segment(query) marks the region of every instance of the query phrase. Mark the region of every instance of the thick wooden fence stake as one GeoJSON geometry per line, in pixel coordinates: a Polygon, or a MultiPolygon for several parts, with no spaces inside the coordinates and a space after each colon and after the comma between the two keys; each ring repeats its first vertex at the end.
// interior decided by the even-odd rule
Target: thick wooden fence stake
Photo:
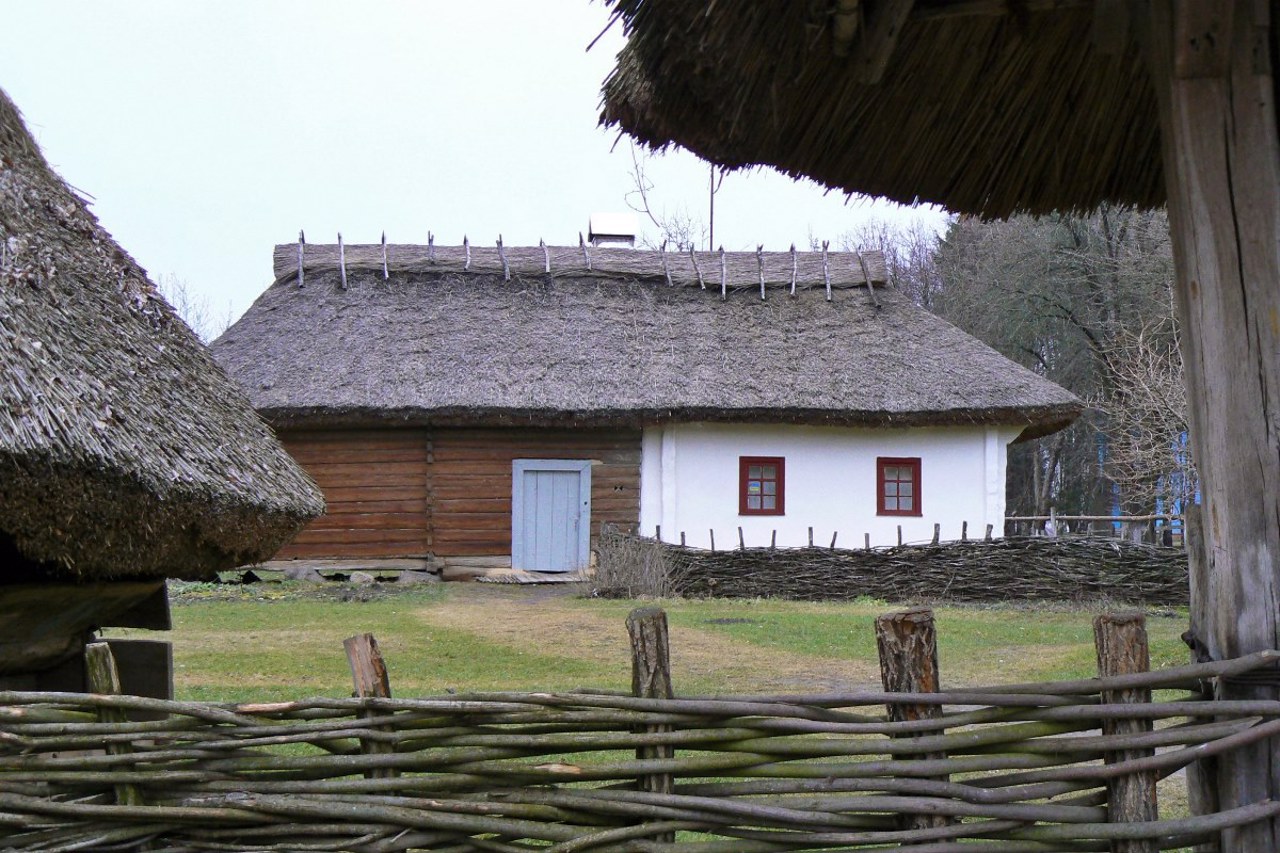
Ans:
{"type": "MultiPolygon", "coordinates": [[[[108,642],[89,643],[85,649],[86,682],[90,693],[113,695],[122,693],[117,667],[108,642]]],[[[130,784],[118,784],[113,786],[117,805],[138,806],[145,805],[141,790],[138,786],[130,784]]],[[[128,723],[127,714],[123,709],[102,707],[98,709],[98,719],[104,723],[128,723]]],[[[129,754],[132,750],[129,744],[111,743],[106,748],[107,753],[113,755],[129,754]]]]}
{"type": "MultiPolygon", "coordinates": [[[[343,640],[352,676],[355,694],[359,698],[391,698],[388,672],[376,640],[372,634],[366,633],[343,640]]],[[[395,753],[395,746],[389,743],[361,738],[361,752],[371,755],[395,753]]],[[[392,778],[398,775],[396,768],[371,768],[364,773],[366,778],[392,778]]],[[[377,716],[377,711],[368,710],[360,712],[362,717],[377,716]]]]}
{"type": "MultiPolygon", "coordinates": [[[[668,623],[665,611],[659,608],[637,608],[628,615],[626,622],[632,653],[632,685],[633,695],[640,698],[673,698],[670,668],[668,623]]],[[[644,774],[637,779],[637,790],[653,793],[669,794],[674,792],[674,777],[668,773],[644,774]]],[[[638,746],[636,754],[638,760],[674,758],[674,747],[670,745],[638,746]]],[[[671,725],[651,725],[643,727],[641,731],[650,733],[671,732],[671,725]]],[[[656,840],[670,843],[675,841],[674,832],[663,832],[652,837],[656,840]]]]}
{"type": "MultiPolygon", "coordinates": [[[[1192,645],[1191,663],[1199,663],[1210,659],[1204,641],[1213,619],[1209,610],[1209,561],[1204,549],[1201,509],[1199,505],[1193,503],[1185,507],[1183,541],[1188,556],[1191,611],[1189,630],[1182,637],[1192,645]]],[[[1206,815],[1218,812],[1220,805],[1217,786],[1217,757],[1210,757],[1190,763],[1186,769],[1188,802],[1192,815],[1206,815]]],[[[1207,853],[1221,849],[1216,835],[1211,842],[1201,844],[1199,848],[1207,853]]]]}
{"type": "MultiPolygon", "coordinates": [[[[936,633],[933,614],[929,608],[920,607],[877,617],[875,627],[883,686],[886,691],[920,693],[939,691],[939,678],[936,633]]],[[[938,705],[900,704],[887,704],[888,717],[893,722],[939,718],[942,714],[942,707],[938,705]]],[[[898,817],[901,829],[920,829],[944,826],[955,821],[943,815],[903,814],[898,817]]],[[[946,753],[929,753],[915,758],[928,759],[944,759],[946,753]]],[[[940,780],[948,781],[944,775],[940,780]]]]}
{"type": "MultiPolygon", "coordinates": [[[[1149,652],[1144,617],[1139,613],[1102,614],[1093,619],[1099,675],[1104,677],[1147,672],[1149,668],[1149,652]]],[[[1158,820],[1155,771],[1143,771],[1108,781],[1108,822],[1116,823],[1141,822],[1158,820]]],[[[1103,719],[1102,728],[1103,735],[1139,734],[1153,731],[1150,719],[1103,719]]],[[[1102,691],[1101,696],[1102,703],[1149,703],[1152,697],[1149,689],[1102,691]]],[[[1159,848],[1156,839],[1112,840],[1110,848],[1113,853],[1155,853],[1159,848]]],[[[1151,749],[1111,751],[1103,759],[1108,764],[1154,755],[1151,749]]]]}

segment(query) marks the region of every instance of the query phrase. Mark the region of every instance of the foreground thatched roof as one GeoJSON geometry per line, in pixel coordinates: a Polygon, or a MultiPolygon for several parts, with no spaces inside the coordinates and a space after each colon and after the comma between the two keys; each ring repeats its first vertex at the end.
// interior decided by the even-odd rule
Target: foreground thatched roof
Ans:
{"type": "Polygon", "coordinates": [[[937,202],[955,211],[993,216],[1091,208],[1105,201],[1155,207],[1164,197],[1156,99],[1122,4],[1088,0],[915,0],[857,0],[816,4],[774,0],[611,0],[627,31],[628,42],[604,88],[604,120],[654,147],[675,143],[728,168],[764,164],[838,188],[909,202],[937,202]],[[883,20],[896,8],[909,8],[909,15],[898,31],[886,30],[883,20]]]}
{"type": "Polygon", "coordinates": [[[385,271],[380,247],[345,247],[346,288],[335,246],[307,246],[300,279],[297,246],[276,249],[276,281],[212,347],[217,359],[246,389],[259,411],[279,425],[435,424],[440,425],[631,425],[692,420],[900,426],[947,424],[1011,424],[1039,434],[1066,425],[1080,410],[1079,400],[884,287],[867,288],[867,282],[885,280],[880,255],[831,254],[824,274],[822,253],[727,253],[722,266],[719,256],[608,249],[506,249],[504,262],[496,250],[388,246],[385,271]]]}
{"type": "MultiPolygon", "coordinates": [[[[202,577],[220,569],[269,556],[308,519],[323,511],[322,499],[312,482],[287,455],[195,337],[159,296],[143,271],[98,224],[85,205],[49,168],[9,98],[0,90],[0,399],[0,553],[20,553],[29,563],[25,572],[79,577],[202,577]]],[[[16,570],[11,562],[0,573],[0,583],[16,570]]]]}

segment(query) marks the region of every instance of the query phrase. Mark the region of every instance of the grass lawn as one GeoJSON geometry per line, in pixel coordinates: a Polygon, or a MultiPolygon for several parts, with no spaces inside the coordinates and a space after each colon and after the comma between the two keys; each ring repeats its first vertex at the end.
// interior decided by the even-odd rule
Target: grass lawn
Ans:
{"type": "MultiPolygon", "coordinates": [[[[377,637],[390,669],[393,693],[402,696],[493,690],[561,690],[584,686],[625,690],[630,678],[625,618],[636,602],[585,599],[574,589],[483,584],[441,584],[404,589],[328,587],[321,589],[295,582],[232,586],[174,585],[173,640],[178,698],[220,701],[262,700],[350,694],[350,681],[341,640],[356,633],[371,632],[377,637]]],[[[877,615],[897,609],[882,602],[835,604],[775,601],[670,601],[660,602],[671,623],[674,682],[679,693],[828,691],[878,686],[879,679],[872,622],[877,615]]],[[[1095,674],[1090,608],[1012,607],[997,608],[936,608],[943,686],[1086,677],[1095,674]]],[[[1178,635],[1186,628],[1186,611],[1161,609],[1147,618],[1154,666],[1178,665],[1188,659],[1178,635]]],[[[112,634],[138,636],[147,632],[116,631],[112,634]]]]}

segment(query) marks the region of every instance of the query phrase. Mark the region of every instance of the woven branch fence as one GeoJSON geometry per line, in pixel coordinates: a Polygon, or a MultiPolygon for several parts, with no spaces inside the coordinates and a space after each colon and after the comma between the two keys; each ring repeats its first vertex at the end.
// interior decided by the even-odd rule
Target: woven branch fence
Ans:
{"type": "Polygon", "coordinates": [[[1189,598],[1187,554],[1184,550],[1115,539],[1023,537],[864,549],[800,548],[752,548],[712,551],[682,547],[605,528],[598,539],[599,565],[591,586],[602,597],[667,596],[739,598],[769,597],[800,600],[851,600],[864,597],[896,602],[933,601],[984,603],[1003,601],[1092,601],[1100,599],[1157,605],[1187,605],[1189,598]]]}
{"type": "MultiPolygon", "coordinates": [[[[931,613],[917,609],[876,621],[884,683],[903,689],[800,696],[672,696],[665,613],[641,609],[630,614],[634,695],[601,692],[493,693],[392,700],[385,666],[370,635],[347,641],[358,697],[234,705],[154,700],[106,694],[0,692],[0,844],[5,850],[292,851],[619,851],[725,853],[910,848],[921,853],[1170,849],[1212,839],[1221,829],[1280,815],[1280,803],[1268,802],[1192,818],[1158,820],[1155,781],[1194,762],[1280,734],[1280,701],[1201,701],[1203,682],[1276,666],[1280,651],[1156,672],[1141,672],[1146,655],[1141,616],[1100,617],[1095,621],[1102,678],[939,691],[931,613]]],[[[90,647],[109,657],[106,643],[90,647]]]]}

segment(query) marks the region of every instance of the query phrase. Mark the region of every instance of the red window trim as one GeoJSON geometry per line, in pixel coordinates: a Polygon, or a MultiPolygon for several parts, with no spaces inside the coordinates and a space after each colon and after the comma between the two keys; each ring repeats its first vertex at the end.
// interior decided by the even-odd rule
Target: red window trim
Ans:
{"type": "Polygon", "coordinates": [[[785,514],[785,457],[741,456],[739,460],[739,515],[754,516],[780,516],[785,514]],[[776,492],[776,509],[747,509],[747,490],[749,465],[777,465],[776,492]]]}
{"type": "Polygon", "coordinates": [[[877,516],[887,516],[922,517],[922,472],[921,457],[878,457],[876,461],[876,502],[877,516]],[[913,510],[890,510],[885,507],[885,469],[892,466],[912,468],[913,500],[913,510]]]}

